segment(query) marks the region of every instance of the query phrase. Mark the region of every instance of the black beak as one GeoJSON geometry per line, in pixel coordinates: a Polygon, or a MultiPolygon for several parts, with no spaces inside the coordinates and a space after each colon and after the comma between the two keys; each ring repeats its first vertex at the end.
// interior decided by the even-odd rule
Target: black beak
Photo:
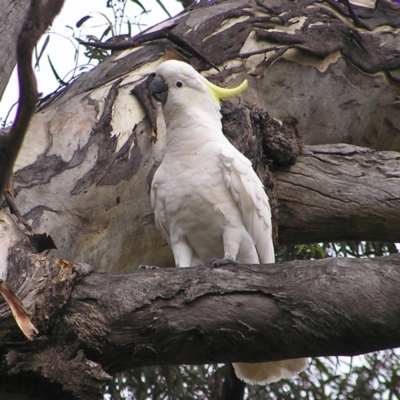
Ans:
{"type": "Polygon", "coordinates": [[[166,103],[168,96],[168,87],[164,80],[161,76],[156,76],[155,78],[150,85],[149,89],[151,97],[152,96],[153,96],[155,100],[164,104],[166,103]]]}

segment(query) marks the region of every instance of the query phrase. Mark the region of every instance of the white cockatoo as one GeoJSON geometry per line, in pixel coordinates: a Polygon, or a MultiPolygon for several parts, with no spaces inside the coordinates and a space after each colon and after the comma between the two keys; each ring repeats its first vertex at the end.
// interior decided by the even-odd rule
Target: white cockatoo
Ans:
{"type": "MultiPolygon", "coordinates": [[[[151,201],[155,214],[155,222],[172,250],[177,267],[190,267],[209,264],[213,267],[236,262],[249,264],[274,263],[275,259],[272,238],[271,213],[268,199],[261,182],[252,167],[251,162],[230,143],[222,132],[220,100],[241,93],[247,86],[247,80],[235,89],[221,88],[211,83],[188,64],[177,60],[168,60],[159,65],[156,71],[156,76],[150,87],[150,92],[157,101],[161,102],[167,131],[165,156],[154,176],[151,188],[151,201]]],[[[236,376],[249,383],[264,384],[290,377],[302,371],[308,364],[307,358],[266,363],[234,363],[236,376]]]]}

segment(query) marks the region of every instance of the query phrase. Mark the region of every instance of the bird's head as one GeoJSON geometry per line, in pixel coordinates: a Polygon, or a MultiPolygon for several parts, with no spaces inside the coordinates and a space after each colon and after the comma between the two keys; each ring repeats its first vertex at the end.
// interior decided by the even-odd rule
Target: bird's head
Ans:
{"type": "Polygon", "coordinates": [[[239,86],[232,89],[222,88],[211,83],[187,63],[175,60],[168,60],[159,65],[156,71],[156,76],[150,86],[150,93],[154,98],[165,106],[171,107],[187,107],[193,105],[199,107],[206,106],[210,103],[214,103],[214,108],[219,109],[219,101],[236,95],[242,92],[248,86],[247,79],[239,86]]]}

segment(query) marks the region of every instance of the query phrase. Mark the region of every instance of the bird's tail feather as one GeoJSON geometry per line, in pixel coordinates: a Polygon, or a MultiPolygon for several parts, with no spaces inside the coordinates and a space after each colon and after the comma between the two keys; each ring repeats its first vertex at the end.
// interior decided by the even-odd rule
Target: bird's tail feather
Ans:
{"type": "Polygon", "coordinates": [[[233,364],[237,377],[247,383],[262,385],[275,382],[281,379],[290,378],[304,370],[308,365],[308,358],[302,358],[300,359],[294,359],[275,362],[257,363],[235,363],[233,364]]]}

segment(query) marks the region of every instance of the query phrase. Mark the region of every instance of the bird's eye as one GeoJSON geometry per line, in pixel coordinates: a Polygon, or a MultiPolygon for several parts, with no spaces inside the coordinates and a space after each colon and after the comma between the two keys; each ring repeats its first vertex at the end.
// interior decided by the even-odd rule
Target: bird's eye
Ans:
{"type": "Polygon", "coordinates": [[[183,82],[178,80],[178,81],[175,82],[176,87],[180,88],[184,86],[183,82]]]}

